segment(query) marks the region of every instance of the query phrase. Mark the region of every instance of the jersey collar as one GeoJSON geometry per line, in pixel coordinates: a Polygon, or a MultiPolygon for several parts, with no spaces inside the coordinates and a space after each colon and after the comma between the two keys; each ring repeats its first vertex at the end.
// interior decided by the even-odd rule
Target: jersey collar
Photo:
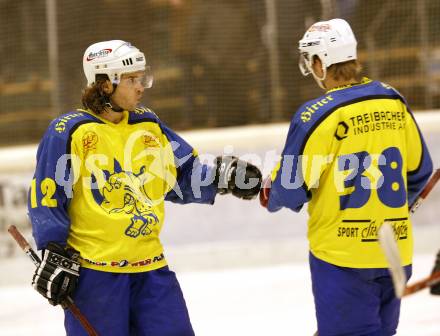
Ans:
{"type": "Polygon", "coordinates": [[[328,93],[341,90],[343,89],[350,88],[354,86],[362,85],[367,84],[372,82],[372,80],[366,77],[363,77],[361,81],[356,83],[345,85],[339,86],[329,90],[325,93],[328,93]]]}
{"type": "Polygon", "coordinates": [[[81,111],[81,112],[85,112],[91,115],[95,118],[101,121],[106,124],[117,127],[118,126],[123,125],[127,125],[128,121],[129,112],[125,110],[121,113],[123,113],[123,117],[120,122],[116,124],[106,119],[101,117],[100,115],[95,113],[89,109],[85,110],[86,109],[77,109],[81,111]]]}

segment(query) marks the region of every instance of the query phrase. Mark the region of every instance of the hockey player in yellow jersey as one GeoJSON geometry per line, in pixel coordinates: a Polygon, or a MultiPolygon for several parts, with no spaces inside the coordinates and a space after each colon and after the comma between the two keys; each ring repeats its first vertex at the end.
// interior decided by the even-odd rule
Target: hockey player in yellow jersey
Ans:
{"type": "MultiPolygon", "coordinates": [[[[38,250],[43,250],[43,260],[33,276],[33,286],[52,304],[58,304],[69,295],[100,335],[114,335],[185,336],[194,334],[180,287],[175,275],[168,267],[159,236],[164,221],[164,201],[213,204],[217,193],[230,194],[242,199],[252,199],[259,193],[262,177],[257,167],[233,157],[218,157],[212,165],[202,164],[195,150],[167,126],[149,109],[138,105],[146,88],[152,87],[152,78],[143,53],[129,43],[119,40],[94,43],[84,52],[83,65],[88,84],[82,95],[83,108],[56,118],[49,126],[38,148],[36,169],[29,194],[29,213],[38,250]]],[[[86,335],[86,332],[70,313],[65,311],[65,327],[68,335],[86,335]]]]}
{"type": "Polygon", "coordinates": [[[361,76],[361,66],[357,59],[356,39],[348,23],[340,18],[313,24],[299,42],[300,68],[303,75],[311,74],[319,86],[325,91],[324,95],[301,106],[293,116],[280,163],[265,182],[260,195],[261,204],[273,212],[285,207],[297,212],[308,201],[308,235],[310,250],[309,258],[319,335],[395,335],[399,319],[400,302],[395,296],[386,261],[378,242],[378,229],[385,220],[392,223],[407,276],[411,274],[413,239],[408,207],[415,199],[432,173],[432,162],[422,136],[407,102],[398,91],[384,83],[361,76]]]}

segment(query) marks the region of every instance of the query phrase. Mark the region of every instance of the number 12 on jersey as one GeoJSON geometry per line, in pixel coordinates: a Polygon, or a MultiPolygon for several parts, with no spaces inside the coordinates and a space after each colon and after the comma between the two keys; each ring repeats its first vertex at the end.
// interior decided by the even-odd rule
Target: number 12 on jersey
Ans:
{"type": "MultiPolygon", "coordinates": [[[[56,191],[56,182],[52,179],[46,178],[41,181],[40,187],[41,193],[43,197],[40,201],[41,206],[50,207],[57,207],[57,200],[53,197],[56,191]]],[[[36,187],[37,189],[37,183],[35,177],[32,181],[30,191],[30,203],[32,208],[38,207],[37,192],[36,187]]]]}

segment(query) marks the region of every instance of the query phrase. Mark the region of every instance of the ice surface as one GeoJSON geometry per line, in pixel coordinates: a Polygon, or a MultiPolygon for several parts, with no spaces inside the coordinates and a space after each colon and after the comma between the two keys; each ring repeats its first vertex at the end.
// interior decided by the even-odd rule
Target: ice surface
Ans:
{"type": "MultiPolygon", "coordinates": [[[[196,336],[220,336],[229,335],[234,336],[251,335],[255,336],[312,335],[316,327],[308,266],[305,261],[274,266],[229,269],[206,271],[182,271],[177,274],[187,302],[196,336]]],[[[15,285],[11,284],[0,287],[0,336],[46,336],[64,334],[62,308],[52,307],[26,283],[15,285]]],[[[431,295],[426,290],[403,299],[401,321],[397,335],[404,336],[436,336],[440,334],[440,297],[431,295]]],[[[433,260],[433,255],[420,254],[415,257],[413,282],[429,274],[433,260]]],[[[31,266],[28,260],[19,258],[14,262],[28,273],[31,266]]],[[[22,283],[29,274],[15,274],[15,281],[22,283]]],[[[8,277],[10,272],[2,268],[4,274],[8,277]]]]}

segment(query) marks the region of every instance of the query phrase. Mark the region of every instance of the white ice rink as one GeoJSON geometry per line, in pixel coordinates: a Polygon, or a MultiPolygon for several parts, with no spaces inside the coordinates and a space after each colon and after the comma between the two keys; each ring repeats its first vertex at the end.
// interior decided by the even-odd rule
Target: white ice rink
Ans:
{"type": "MultiPolygon", "coordinates": [[[[177,274],[184,292],[196,335],[203,336],[221,336],[228,335],[235,336],[250,335],[255,336],[312,335],[316,327],[313,302],[311,293],[309,272],[306,263],[301,262],[267,267],[259,267],[210,271],[182,271],[177,274]]],[[[27,284],[17,286],[7,285],[0,287],[0,336],[39,336],[64,335],[62,308],[52,307],[27,284]]],[[[432,296],[426,290],[403,299],[401,321],[397,335],[406,336],[440,336],[440,297],[432,296]]],[[[32,267],[28,259],[19,259],[10,270],[2,267],[2,274],[21,282],[30,277],[29,271],[32,267]]],[[[428,275],[434,259],[432,255],[417,255],[415,259],[415,267],[412,282],[428,275]]]]}

